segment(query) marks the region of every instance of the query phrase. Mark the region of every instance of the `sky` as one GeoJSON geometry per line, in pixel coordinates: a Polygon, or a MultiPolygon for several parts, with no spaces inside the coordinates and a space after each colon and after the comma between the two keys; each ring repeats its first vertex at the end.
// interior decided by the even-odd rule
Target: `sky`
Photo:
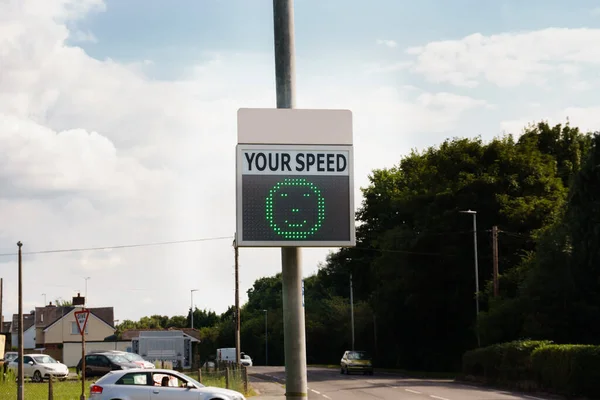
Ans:
{"type": "MultiPolygon", "coordinates": [[[[222,313],[234,303],[235,157],[237,110],[242,107],[275,107],[272,0],[0,0],[0,275],[4,282],[4,318],[17,312],[17,241],[23,242],[23,302],[25,313],[48,302],[87,293],[89,307],[113,306],[116,320],[133,319],[148,315],[186,315],[194,288],[193,306],[222,313]],[[150,246],[108,248],[164,242],[180,242],[150,246]],[[98,250],[46,252],[89,248],[98,250]]],[[[356,208],[361,206],[360,188],[367,186],[371,170],[392,167],[413,149],[423,149],[453,137],[480,137],[486,140],[508,133],[519,135],[530,122],[569,123],[591,132],[600,128],[600,75],[600,9],[595,1],[529,0],[495,1],[295,0],[295,26],[298,108],[349,109],[353,114],[356,208]]],[[[255,280],[281,271],[280,250],[240,248],[240,287],[242,304],[255,280]]],[[[303,276],[313,275],[332,249],[308,248],[302,250],[303,276]]]]}

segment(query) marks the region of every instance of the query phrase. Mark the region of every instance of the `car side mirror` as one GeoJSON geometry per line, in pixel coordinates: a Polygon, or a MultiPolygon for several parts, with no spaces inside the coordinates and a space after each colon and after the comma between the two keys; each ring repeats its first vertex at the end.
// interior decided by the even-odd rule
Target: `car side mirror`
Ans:
{"type": "Polygon", "coordinates": [[[30,365],[34,365],[34,362],[33,361],[29,361],[28,364],[30,365]]]}
{"type": "Polygon", "coordinates": [[[195,387],[193,383],[191,382],[186,382],[185,387],[189,389],[194,389],[195,387]]]}

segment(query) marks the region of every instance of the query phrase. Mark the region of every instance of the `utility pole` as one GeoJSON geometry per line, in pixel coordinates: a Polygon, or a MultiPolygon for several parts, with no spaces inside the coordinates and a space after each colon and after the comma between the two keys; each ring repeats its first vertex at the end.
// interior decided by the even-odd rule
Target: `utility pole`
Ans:
{"type": "Polygon", "coordinates": [[[19,240],[17,244],[18,248],[18,356],[19,360],[18,367],[18,389],[17,400],[24,400],[24,364],[23,362],[24,350],[23,313],[23,302],[22,279],[22,244],[19,240]]]}
{"type": "Polygon", "coordinates": [[[350,292],[351,324],[351,337],[352,339],[351,350],[354,350],[355,344],[355,338],[354,317],[354,312],[353,293],[353,289],[352,272],[350,275],[350,292]]]}
{"type": "Polygon", "coordinates": [[[265,312],[265,366],[268,366],[268,311],[269,310],[265,309],[262,311],[265,312]]]}
{"type": "Polygon", "coordinates": [[[199,291],[197,289],[193,289],[189,292],[191,292],[191,296],[190,311],[191,325],[191,329],[195,328],[194,327],[194,313],[193,298],[193,294],[195,291],[199,291]]]}
{"type": "Polygon", "coordinates": [[[3,278],[0,278],[0,327],[3,322],[3,278]]]}
{"type": "Polygon", "coordinates": [[[493,283],[494,295],[496,298],[499,294],[499,277],[498,254],[498,227],[493,225],[492,232],[493,258],[493,283]]]}
{"type": "MultiPolygon", "coordinates": [[[[302,280],[301,253],[299,247],[281,247],[282,261],[282,285],[284,328],[284,347],[286,382],[286,400],[308,398],[306,360],[305,316],[302,304],[302,293],[301,284],[302,280]]],[[[295,53],[294,30],[294,0],[273,0],[274,36],[274,43],[277,108],[286,109],[295,109],[295,53]]]]}
{"type": "Polygon", "coordinates": [[[233,244],[234,250],[235,272],[235,307],[236,323],[235,334],[236,356],[236,362],[238,366],[241,364],[241,359],[240,361],[241,353],[240,335],[241,323],[240,313],[239,296],[239,252],[237,244],[234,238],[233,244]]]}

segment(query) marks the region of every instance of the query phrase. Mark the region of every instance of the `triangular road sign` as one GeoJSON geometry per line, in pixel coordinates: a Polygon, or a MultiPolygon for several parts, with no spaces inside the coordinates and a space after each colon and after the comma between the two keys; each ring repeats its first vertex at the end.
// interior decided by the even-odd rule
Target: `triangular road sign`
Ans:
{"type": "Polygon", "coordinates": [[[74,313],[76,318],[77,326],[78,324],[79,331],[82,336],[85,329],[89,315],[89,310],[83,310],[81,311],[77,311],[74,313]]]}

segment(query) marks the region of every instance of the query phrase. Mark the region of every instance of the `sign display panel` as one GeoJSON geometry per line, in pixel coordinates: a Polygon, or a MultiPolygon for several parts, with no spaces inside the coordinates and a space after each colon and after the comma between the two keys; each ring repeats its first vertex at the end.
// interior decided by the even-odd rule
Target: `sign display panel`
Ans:
{"type": "Polygon", "coordinates": [[[237,246],[270,247],[292,246],[307,247],[353,246],[355,242],[354,225],[353,180],[353,150],[351,145],[309,145],[237,144],[237,169],[238,175],[237,186],[237,246]]]}

